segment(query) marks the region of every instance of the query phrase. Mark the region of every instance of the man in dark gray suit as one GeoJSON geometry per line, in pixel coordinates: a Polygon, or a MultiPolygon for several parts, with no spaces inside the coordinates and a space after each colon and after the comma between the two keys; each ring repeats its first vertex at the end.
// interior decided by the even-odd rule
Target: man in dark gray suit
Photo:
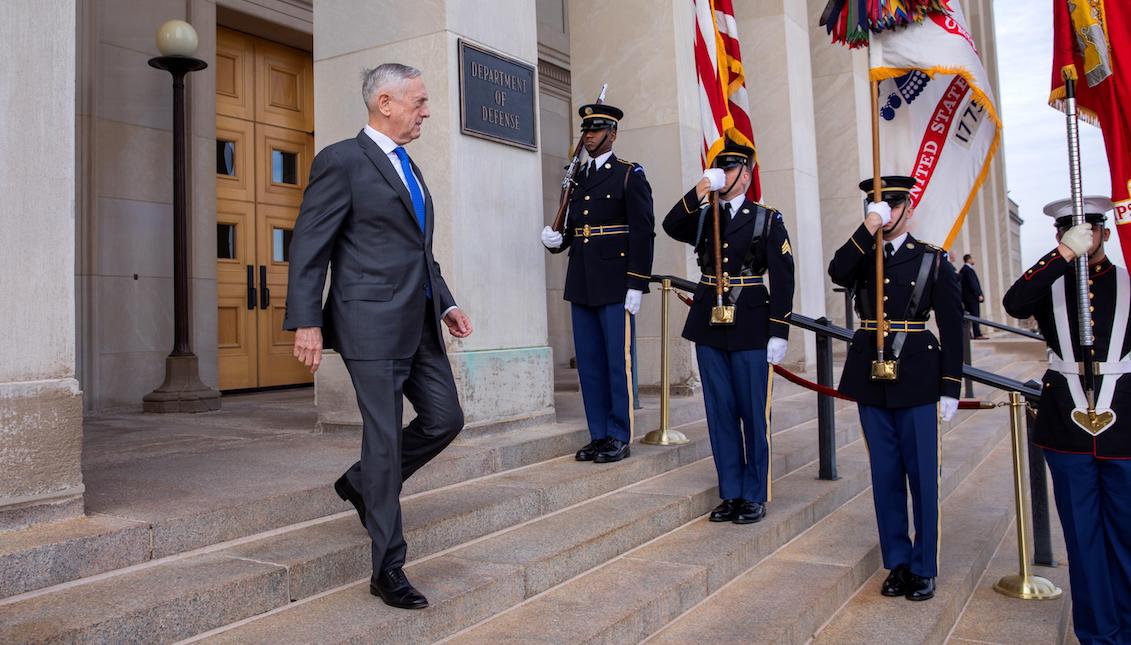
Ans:
{"type": "Polygon", "coordinates": [[[419,171],[402,146],[418,138],[423,120],[429,116],[428,94],[419,70],[401,64],[385,64],[364,73],[362,90],[369,122],[357,137],[329,145],[315,157],[291,244],[285,329],[295,330],[294,355],[314,372],[318,368],[324,346],[340,352],[353,382],[363,421],[361,457],[335,484],[337,494],[354,505],[372,540],[371,592],[393,607],[416,609],[428,607],[427,599],[410,584],[403,571],[407,547],[403,536],[399,496],[403,481],[445,448],[463,428],[463,415],[442,338],[441,320],[455,338],[466,338],[473,332],[470,320],[456,305],[431,251],[435,218],[432,199],[419,171]],[[402,396],[407,397],[419,415],[402,431],[402,396]],[[327,302],[321,305],[328,265],[332,261],[333,271],[327,302]]]}

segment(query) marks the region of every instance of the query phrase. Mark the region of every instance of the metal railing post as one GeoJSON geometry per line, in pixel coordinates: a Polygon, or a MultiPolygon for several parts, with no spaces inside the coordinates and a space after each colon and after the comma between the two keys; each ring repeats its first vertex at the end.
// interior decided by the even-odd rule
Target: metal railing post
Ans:
{"type": "MultiPolygon", "coordinates": [[[[830,396],[818,394],[819,466],[819,480],[838,480],[836,461],[836,439],[834,399],[830,396]]],[[[828,387],[833,387],[833,357],[830,337],[817,332],[816,337],[817,365],[817,379],[819,384],[828,387]]],[[[816,321],[821,324],[828,324],[828,320],[823,317],[816,321]]]]}
{"type": "MultiPolygon", "coordinates": [[[[1046,464],[1043,452],[1033,441],[1033,426],[1036,415],[1035,409],[1027,406],[1026,421],[1026,431],[1029,462],[1029,480],[1033,535],[1033,560],[1035,564],[1045,566],[1057,566],[1052,551],[1051,526],[1046,464]]],[[[1040,387],[1035,381],[1028,381],[1027,386],[1040,387]]]]}
{"type": "Polygon", "coordinates": [[[670,380],[669,357],[669,320],[670,316],[669,307],[670,295],[673,290],[671,278],[663,277],[661,284],[661,371],[660,416],[659,428],[646,434],[641,441],[643,444],[669,446],[687,444],[689,441],[683,433],[670,429],[670,380]]]}
{"type": "MultiPolygon", "coordinates": [[[[971,339],[972,329],[970,320],[963,319],[963,361],[965,365],[972,365],[972,354],[971,339]]],[[[974,398],[973,385],[973,380],[968,377],[964,378],[964,398],[974,398]]]]}

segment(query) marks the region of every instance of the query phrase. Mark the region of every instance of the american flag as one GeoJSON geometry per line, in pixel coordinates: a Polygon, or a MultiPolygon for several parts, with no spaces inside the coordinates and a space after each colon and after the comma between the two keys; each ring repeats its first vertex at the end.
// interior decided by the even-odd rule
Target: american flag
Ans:
{"type": "MultiPolygon", "coordinates": [[[[701,162],[708,168],[724,144],[724,136],[755,149],[749,114],[749,104],[735,18],[731,0],[692,0],[695,11],[694,55],[698,80],[703,139],[701,162]]],[[[760,182],[756,160],[749,196],[756,201],[761,198],[760,182]]]]}

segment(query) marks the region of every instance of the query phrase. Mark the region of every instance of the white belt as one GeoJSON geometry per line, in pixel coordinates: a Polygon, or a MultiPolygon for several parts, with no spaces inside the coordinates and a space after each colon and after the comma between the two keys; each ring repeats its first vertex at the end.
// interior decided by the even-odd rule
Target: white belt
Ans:
{"type": "MultiPolygon", "coordinates": [[[[1094,361],[1096,375],[1111,375],[1131,373],[1131,358],[1117,361],[1094,361]]],[[[1048,362],[1049,368],[1062,374],[1083,376],[1083,364],[1079,362],[1070,362],[1059,358],[1050,350],[1048,354],[1048,362]]]]}

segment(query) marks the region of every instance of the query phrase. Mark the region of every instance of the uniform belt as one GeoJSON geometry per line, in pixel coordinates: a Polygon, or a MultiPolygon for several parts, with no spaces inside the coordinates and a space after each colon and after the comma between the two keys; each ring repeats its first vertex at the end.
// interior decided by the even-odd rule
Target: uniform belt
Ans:
{"type": "MultiPolygon", "coordinates": [[[[1126,359],[1119,361],[1094,361],[1096,375],[1111,375],[1131,373],[1131,360],[1126,359]]],[[[1050,354],[1048,360],[1049,368],[1064,375],[1071,375],[1082,376],[1084,373],[1083,362],[1068,362],[1050,354]]]]}
{"type": "MultiPolygon", "coordinates": [[[[762,286],[764,285],[764,277],[760,275],[754,276],[729,276],[724,273],[723,280],[723,284],[724,288],[762,286]]],[[[717,278],[713,275],[703,274],[699,283],[710,286],[715,286],[717,278]]]]}
{"type": "MultiPolygon", "coordinates": [[[[927,331],[927,321],[886,320],[887,326],[886,331],[893,332],[920,332],[927,331]]],[[[878,328],[875,320],[861,320],[861,329],[868,331],[874,331],[878,328]]]]}
{"type": "Polygon", "coordinates": [[[585,225],[583,228],[574,228],[574,235],[586,238],[597,236],[629,234],[629,229],[628,225],[613,225],[595,226],[585,225]]]}

